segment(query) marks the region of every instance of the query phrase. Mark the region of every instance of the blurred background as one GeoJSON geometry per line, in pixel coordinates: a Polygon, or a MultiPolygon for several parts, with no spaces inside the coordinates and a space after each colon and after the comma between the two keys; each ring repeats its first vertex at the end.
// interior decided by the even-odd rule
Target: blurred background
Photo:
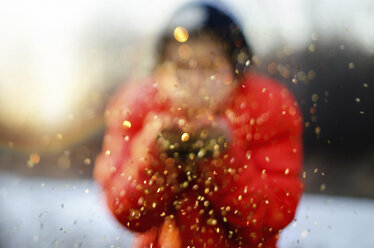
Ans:
{"type": "MultiPolygon", "coordinates": [[[[159,34],[173,12],[186,1],[161,0],[157,1],[83,0],[78,1],[38,0],[1,0],[0,5],[0,247],[130,247],[131,235],[119,226],[106,211],[99,189],[92,180],[92,171],[95,159],[100,150],[104,131],[103,115],[107,102],[118,87],[129,80],[147,75],[154,64],[155,45],[159,34]]],[[[303,178],[307,186],[295,220],[286,230],[279,243],[280,247],[372,247],[374,240],[370,232],[374,217],[374,100],[374,3],[370,0],[319,0],[315,1],[285,0],[262,1],[256,0],[226,0],[226,4],[237,16],[255,53],[252,61],[257,71],[278,79],[294,93],[302,109],[305,124],[304,135],[305,156],[303,178]]]]}

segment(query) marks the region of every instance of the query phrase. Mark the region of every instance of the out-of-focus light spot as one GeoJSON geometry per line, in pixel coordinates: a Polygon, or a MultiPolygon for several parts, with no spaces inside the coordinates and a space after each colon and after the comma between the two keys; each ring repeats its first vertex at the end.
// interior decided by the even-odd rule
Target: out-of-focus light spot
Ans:
{"type": "Polygon", "coordinates": [[[28,160],[27,163],[27,167],[29,168],[33,168],[35,164],[36,163],[34,163],[30,160],[28,160]]]}
{"type": "Polygon", "coordinates": [[[181,137],[181,141],[183,142],[187,142],[189,139],[189,134],[187,133],[183,133],[181,137]]]}
{"type": "Polygon", "coordinates": [[[307,172],[305,170],[302,174],[303,179],[305,179],[307,175],[307,172]]]}
{"type": "Polygon", "coordinates": [[[90,165],[91,163],[91,159],[90,158],[86,158],[84,161],[85,166],[86,165],[90,165]]]}
{"type": "Polygon", "coordinates": [[[229,85],[232,84],[233,80],[233,75],[232,75],[229,73],[228,73],[224,75],[223,80],[223,81],[225,85],[229,85]]]}
{"type": "Polygon", "coordinates": [[[304,229],[301,234],[301,238],[306,238],[308,235],[308,231],[304,229]]]}
{"type": "Polygon", "coordinates": [[[29,158],[29,160],[33,162],[34,164],[38,164],[40,162],[40,158],[39,154],[35,153],[32,153],[29,158]]]}
{"type": "Polygon", "coordinates": [[[321,184],[320,189],[320,191],[325,191],[326,187],[326,185],[325,184],[321,184]]]}
{"type": "Polygon", "coordinates": [[[293,85],[294,84],[297,84],[297,78],[295,76],[292,80],[293,85]]]}
{"type": "Polygon", "coordinates": [[[123,123],[123,127],[127,128],[131,128],[131,122],[127,120],[126,119],[123,123]]]}
{"type": "Polygon", "coordinates": [[[315,113],[316,115],[316,108],[312,107],[311,109],[310,107],[310,114],[314,115],[315,113]]]}
{"type": "Polygon", "coordinates": [[[310,44],[308,48],[309,51],[313,53],[314,51],[315,53],[316,48],[317,47],[313,44],[310,44]]]}
{"type": "Polygon", "coordinates": [[[317,94],[313,94],[312,97],[311,97],[313,102],[317,102],[319,98],[317,94]]]}
{"type": "Polygon", "coordinates": [[[174,29],[174,37],[177,41],[182,43],[187,41],[189,36],[189,35],[188,31],[184,28],[179,26],[174,29]]]}
{"type": "Polygon", "coordinates": [[[59,134],[56,135],[56,139],[58,140],[62,140],[63,139],[63,135],[59,133],[59,134]]]}
{"type": "Polygon", "coordinates": [[[319,135],[321,131],[321,128],[317,126],[315,129],[316,136],[317,135],[319,135]]]}
{"type": "Polygon", "coordinates": [[[297,73],[297,77],[299,80],[304,82],[306,79],[306,77],[305,72],[301,71],[297,73]]]}
{"type": "Polygon", "coordinates": [[[350,69],[354,69],[355,68],[355,64],[352,62],[351,61],[348,65],[349,70],[350,69]]]}
{"type": "Polygon", "coordinates": [[[290,107],[289,110],[289,114],[291,115],[295,115],[296,113],[296,108],[292,107],[290,107]]]}
{"type": "Polygon", "coordinates": [[[309,73],[307,75],[308,79],[312,80],[313,79],[314,79],[316,75],[315,71],[311,70],[307,72],[309,73]]]}

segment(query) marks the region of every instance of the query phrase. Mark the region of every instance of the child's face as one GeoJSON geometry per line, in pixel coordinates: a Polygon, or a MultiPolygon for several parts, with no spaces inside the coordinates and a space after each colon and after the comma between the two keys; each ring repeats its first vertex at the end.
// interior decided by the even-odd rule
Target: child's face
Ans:
{"type": "Polygon", "coordinates": [[[226,97],[235,89],[237,84],[234,80],[234,73],[226,52],[219,45],[215,40],[209,38],[203,39],[194,38],[184,43],[180,43],[176,41],[168,43],[166,47],[165,59],[159,66],[156,71],[156,80],[160,89],[164,93],[171,99],[173,104],[184,108],[195,109],[204,108],[214,112],[220,105],[225,103],[226,97]]]}

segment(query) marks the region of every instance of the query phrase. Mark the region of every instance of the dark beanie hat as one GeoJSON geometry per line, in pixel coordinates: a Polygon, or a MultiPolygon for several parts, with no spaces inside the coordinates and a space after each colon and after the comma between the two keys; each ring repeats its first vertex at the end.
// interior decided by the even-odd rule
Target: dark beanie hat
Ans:
{"type": "Polygon", "coordinates": [[[245,72],[249,65],[252,56],[252,52],[238,23],[238,22],[226,6],[219,1],[195,1],[186,4],[177,10],[170,20],[166,28],[161,35],[157,45],[157,62],[163,61],[165,55],[166,45],[169,41],[174,40],[174,29],[181,26],[187,30],[190,38],[199,38],[202,33],[206,33],[218,41],[220,45],[226,50],[236,75],[239,77],[245,72]]]}

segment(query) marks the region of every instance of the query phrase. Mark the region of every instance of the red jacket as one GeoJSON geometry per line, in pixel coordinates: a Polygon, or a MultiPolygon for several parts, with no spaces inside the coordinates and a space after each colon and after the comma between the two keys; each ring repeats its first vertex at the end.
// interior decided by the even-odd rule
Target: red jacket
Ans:
{"type": "Polygon", "coordinates": [[[154,144],[144,144],[144,149],[148,149],[148,157],[142,161],[134,159],[130,147],[136,136],[144,130],[144,119],[150,111],[156,114],[166,113],[173,115],[167,99],[161,98],[151,79],[125,85],[112,100],[105,113],[107,128],[103,145],[103,151],[98,157],[96,162],[94,176],[103,186],[107,199],[109,208],[119,222],[132,231],[143,233],[138,235],[138,247],[158,247],[162,241],[163,224],[166,217],[176,230],[170,237],[178,242],[169,247],[195,247],[275,247],[279,232],[293,220],[296,208],[303,189],[303,184],[299,177],[302,167],[302,132],[303,122],[299,108],[293,96],[285,87],[271,79],[255,74],[245,78],[238,89],[229,99],[226,106],[216,115],[229,126],[231,141],[226,151],[219,159],[207,160],[204,165],[199,167],[199,173],[205,177],[201,180],[197,180],[197,186],[187,188],[177,195],[163,177],[166,165],[173,169],[158,154],[154,144]]]}

